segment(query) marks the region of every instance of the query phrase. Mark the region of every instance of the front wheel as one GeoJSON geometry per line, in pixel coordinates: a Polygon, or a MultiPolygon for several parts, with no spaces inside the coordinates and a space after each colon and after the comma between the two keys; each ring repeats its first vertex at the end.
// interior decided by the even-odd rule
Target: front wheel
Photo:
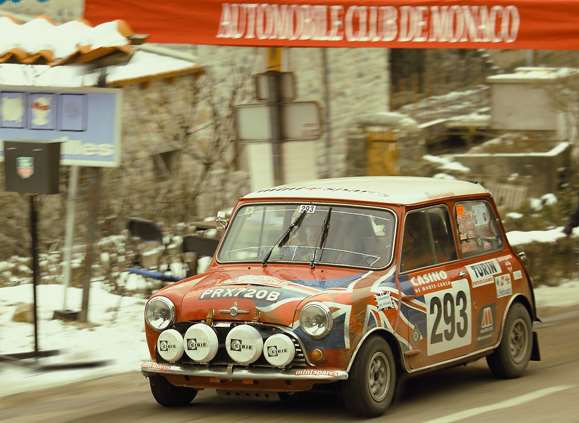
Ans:
{"type": "Polygon", "coordinates": [[[495,377],[508,379],[509,378],[516,378],[522,375],[527,366],[531,356],[533,339],[532,332],[532,323],[531,318],[526,308],[521,303],[514,303],[510,309],[507,316],[501,341],[499,346],[491,355],[487,356],[487,362],[491,371],[495,377]]]}
{"type": "Polygon", "coordinates": [[[350,371],[349,379],[342,384],[342,397],[347,408],[355,414],[364,417],[374,417],[382,415],[390,405],[394,397],[397,380],[397,367],[395,358],[387,341],[378,336],[372,336],[361,348],[350,371]]]}
{"type": "Polygon", "coordinates": [[[197,395],[197,390],[192,388],[187,388],[175,386],[170,383],[162,376],[151,376],[149,379],[150,388],[153,396],[159,404],[165,407],[181,407],[189,405],[197,395]]]}

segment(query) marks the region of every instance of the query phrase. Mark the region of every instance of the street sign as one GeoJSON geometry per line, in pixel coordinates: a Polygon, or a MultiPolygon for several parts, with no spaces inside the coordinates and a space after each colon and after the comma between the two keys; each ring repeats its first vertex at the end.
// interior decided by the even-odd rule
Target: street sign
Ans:
{"type": "MultiPolygon", "coordinates": [[[[283,141],[300,141],[317,140],[322,136],[321,113],[319,103],[312,101],[305,101],[303,102],[295,102],[283,103],[281,107],[281,117],[283,124],[283,130],[282,135],[283,141]]],[[[242,142],[263,142],[272,140],[272,134],[270,113],[270,106],[264,103],[251,104],[236,106],[236,124],[238,135],[238,140],[242,142]]]]}
{"type": "Polygon", "coordinates": [[[314,101],[305,101],[303,102],[295,102],[283,104],[281,117],[283,123],[282,127],[283,129],[282,136],[285,141],[299,141],[316,140],[320,138],[322,134],[321,115],[320,105],[314,101]]]}
{"type": "Polygon", "coordinates": [[[251,104],[236,106],[236,111],[235,118],[238,135],[238,140],[244,142],[260,142],[272,140],[272,135],[270,111],[270,107],[266,104],[262,103],[251,104]]]}
{"type": "Polygon", "coordinates": [[[0,161],[3,160],[2,142],[6,140],[15,141],[58,141],[62,142],[61,163],[65,165],[104,167],[117,167],[120,161],[120,141],[122,97],[120,89],[92,88],[75,89],[50,87],[35,88],[3,85],[0,89],[0,161]]]}
{"type": "MultiPolygon", "coordinates": [[[[295,74],[292,72],[279,72],[280,78],[280,83],[281,97],[283,101],[293,101],[296,96],[296,85],[295,74]]],[[[256,98],[259,100],[267,100],[270,98],[269,87],[269,75],[267,72],[261,73],[255,75],[255,86],[256,98]]]]}

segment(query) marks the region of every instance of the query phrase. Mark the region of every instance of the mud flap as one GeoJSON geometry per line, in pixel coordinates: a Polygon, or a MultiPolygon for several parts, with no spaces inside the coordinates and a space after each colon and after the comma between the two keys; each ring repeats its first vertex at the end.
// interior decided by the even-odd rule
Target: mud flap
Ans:
{"type": "Polygon", "coordinates": [[[533,332],[533,335],[532,340],[533,338],[531,357],[530,356],[531,361],[541,361],[541,357],[539,345],[538,336],[537,332],[533,332]]]}

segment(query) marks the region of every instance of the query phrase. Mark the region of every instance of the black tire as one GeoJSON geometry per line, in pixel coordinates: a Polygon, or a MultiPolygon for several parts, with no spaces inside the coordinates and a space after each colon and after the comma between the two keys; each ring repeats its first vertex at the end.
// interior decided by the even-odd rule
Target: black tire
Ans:
{"type": "Polygon", "coordinates": [[[189,405],[196,396],[198,391],[192,388],[187,388],[175,386],[170,383],[162,376],[151,376],[149,379],[150,388],[153,396],[159,404],[165,407],[181,407],[189,405]]]}
{"type": "Polygon", "coordinates": [[[527,367],[531,356],[533,339],[532,334],[532,323],[531,318],[525,306],[520,303],[514,303],[508,312],[501,341],[499,347],[491,354],[486,358],[489,367],[494,376],[498,378],[508,379],[520,377],[527,367]]]}
{"type": "Polygon", "coordinates": [[[398,375],[398,370],[395,358],[388,342],[379,336],[373,336],[366,340],[358,353],[349,375],[349,379],[342,384],[341,388],[342,398],[347,408],[353,413],[362,417],[376,417],[384,414],[392,402],[395,394],[398,375]]]}

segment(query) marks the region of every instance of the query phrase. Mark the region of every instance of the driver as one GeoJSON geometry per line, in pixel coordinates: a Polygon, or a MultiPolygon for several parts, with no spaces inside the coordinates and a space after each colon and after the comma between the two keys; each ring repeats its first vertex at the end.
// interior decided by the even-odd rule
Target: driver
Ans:
{"type": "Polygon", "coordinates": [[[282,260],[310,262],[314,252],[320,241],[321,232],[325,215],[328,211],[318,209],[313,213],[306,213],[301,223],[290,235],[289,239],[282,247],[281,252],[282,260]]]}

